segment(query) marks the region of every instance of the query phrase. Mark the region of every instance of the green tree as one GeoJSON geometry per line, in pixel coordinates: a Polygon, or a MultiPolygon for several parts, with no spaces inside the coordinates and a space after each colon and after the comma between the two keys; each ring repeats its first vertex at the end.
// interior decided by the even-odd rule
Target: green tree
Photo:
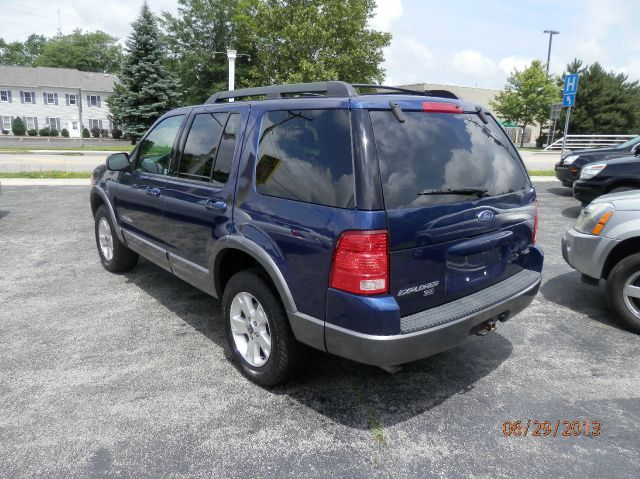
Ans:
{"type": "Polygon", "coordinates": [[[380,65],[384,59],[383,48],[390,44],[391,34],[372,30],[368,24],[374,13],[375,0],[241,0],[235,18],[236,34],[239,41],[252,45],[253,53],[249,68],[249,84],[262,85],[327,80],[341,80],[357,83],[379,83],[384,77],[384,72],[380,65]]]}
{"type": "Polygon", "coordinates": [[[116,73],[122,58],[122,51],[117,38],[100,31],[82,33],[81,29],[76,29],[71,34],[57,36],[47,42],[35,63],[38,66],[62,68],[73,68],[83,71],[107,73],[116,73]]]}
{"type": "MultiPolygon", "coordinates": [[[[509,77],[504,90],[497,95],[495,101],[490,102],[492,107],[503,120],[516,122],[523,130],[537,122],[541,124],[545,122],[549,113],[551,104],[560,98],[560,90],[555,80],[551,77],[547,78],[545,68],[539,60],[534,60],[531,65],[522,71],[514,70],[509,77]]],[[[522,134],[520,146],[525,142],[522,134]]]]}
{"type": "Polygon", "coordinates": [[[138,17],[132,24],[132,32],[126,42],[126,56],[121,68],[120,83],[115,86],[114,93],[107,101],[114,119],[123,126],[123,131],[134,141],[138,140],[157,118],[178,104],[179,96],[179,85],[173,74],[168,71],[165,65],[166,58],[161,45],[157,21],[145,0],[138,17]]]}
{"type": "Polygon", "coordinates": [[[34,66],[38,57],[42,52],[47,43],[47,39],[43,35],[31,34],[25,42],[16,41],[8,43],[0,37],[0,65],[25,66],[34,66]]]}
{"type": "MultiPolygon", "coordinates": [[[[630,82],[627,76],[623,74],[605,71],[599,63],[595,63],[589,66],[583,66],[582,60],[574,59],[566,68],[567,73],[579,73],[579,86],[574,107],[571,114],[569,129],[571,134],[636,134],[640,128],[640,84],[636,81],[630,82]]],[[[566,113],[566,109],[561,115],[558,127],[563,131],[566,113]]]]}
{"type": "MultiPolygon", "coordinates": [[[[178,12],[175,16],[166,12],[162,13],[162,24],[166,32],[165,41],[169,51],[169,68],[176,73],[182,85],[183,101],[187,104],[203,103],[214,91],[227,90],[228,84],[227,58],[225,54],[214,54],[214,52],[226,52],[227,49],[234,48],[241,53],[252,54],[253,50],[249,43],[238,37],[234,20],[240,13],[240,2],[236,0],[179,0],[178,12]]],[[[238,87],[247,86],[247,57],[240,57],[236,63],[236,74],[238,87]]]]}
{"type": "Polygon", "coordinates": [[[12,131],[15,136],[24,136],[24,135],[26,131],[26,127],[23,121],[20,117],[17,117],[13,119],[12,124],[12,131]]]}

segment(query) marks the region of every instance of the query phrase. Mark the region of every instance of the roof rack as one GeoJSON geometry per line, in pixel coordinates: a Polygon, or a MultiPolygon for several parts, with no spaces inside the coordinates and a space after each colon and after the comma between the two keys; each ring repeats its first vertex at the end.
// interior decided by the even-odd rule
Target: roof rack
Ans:
{"type": "Polygon", "coordinates": [[[446,90],[415,91],[404,88],[379,85],[359,84],[350,84],[340,81],[320,82],[279,85],[263,87],[241,89],[230,91],[222,91],[214,94],[204,103],[209,104],[220,102],[225,99],[255,97],[264,97],[268,100],[286,98],[294,95],[312,97],[324,95],[328,97],[353,97],[359,95],[357,89],[369,88],[377,91],[370,93],[364,93],[363,95],[385,94],[379,90],[391,91],[399,93],[424,96],[433,96],[446,98],[459,99],[455,94],[446,90]]]}

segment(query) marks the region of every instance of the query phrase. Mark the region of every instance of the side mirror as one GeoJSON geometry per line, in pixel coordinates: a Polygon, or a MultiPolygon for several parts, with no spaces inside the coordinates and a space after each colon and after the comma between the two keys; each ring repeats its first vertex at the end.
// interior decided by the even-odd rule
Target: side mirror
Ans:
{"type": "Polygon", "coordinates": [[[106,161],[107,169],[111,171],[124,171],[130,168],[129,154],[123,152],[121,153],[115,153],[108,156],[106,161]]]}

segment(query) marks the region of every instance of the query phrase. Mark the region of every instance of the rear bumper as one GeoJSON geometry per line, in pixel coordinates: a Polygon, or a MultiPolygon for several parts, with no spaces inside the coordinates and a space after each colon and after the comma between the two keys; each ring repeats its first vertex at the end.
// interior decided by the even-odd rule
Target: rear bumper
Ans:
{"type": "MultiPolygon", "coordinates": [[[[530,275],[531,282],[517,294],[484,308],[477,304],[472,313],[442,324],[410,333],[384,336],[364,334],[327,323],[325,323],[325,337],[326,351],[362,363],[379,366],[389,366],[403,364],[436,354],[459,345],[467,339],[475,326],[492,319],[500,319],[504,321],[519,313],[531,303],[540,286],[541,277],[540,272],[530,275]]],[[[461,310],[461,304],[466,298],[445,305],[453,311],[461,310]]],[[[417,314],[423,315],[429,311],[417,314]]]]}

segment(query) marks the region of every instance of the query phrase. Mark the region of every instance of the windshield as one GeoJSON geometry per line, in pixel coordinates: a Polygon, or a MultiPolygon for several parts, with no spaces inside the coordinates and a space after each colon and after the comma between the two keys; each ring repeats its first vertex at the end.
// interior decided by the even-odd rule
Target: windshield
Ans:
{"type": "Polygon", "coordinates": [[[469,201],[475,192],[483,192],[478,196],[494,196],[523,191],[530,185],[526,172],[513,146],[493,118],[488,117],[489,122],[485,125],[477,114],[426,113],[405,111],[406,120],[403,124],[397,120],[391,111],[370,111],[379,160],[385,205],[387,209],[413,208],[433,204],[443,204],[469,201]]]}
{"type": "Polygon", "coordinates": [[[616,146],[615,148],[618,149],[625,149],[630,148],[637,144],[638,143],[640,143],[640,136],[630,139],[626,142],[616,146]]]}

